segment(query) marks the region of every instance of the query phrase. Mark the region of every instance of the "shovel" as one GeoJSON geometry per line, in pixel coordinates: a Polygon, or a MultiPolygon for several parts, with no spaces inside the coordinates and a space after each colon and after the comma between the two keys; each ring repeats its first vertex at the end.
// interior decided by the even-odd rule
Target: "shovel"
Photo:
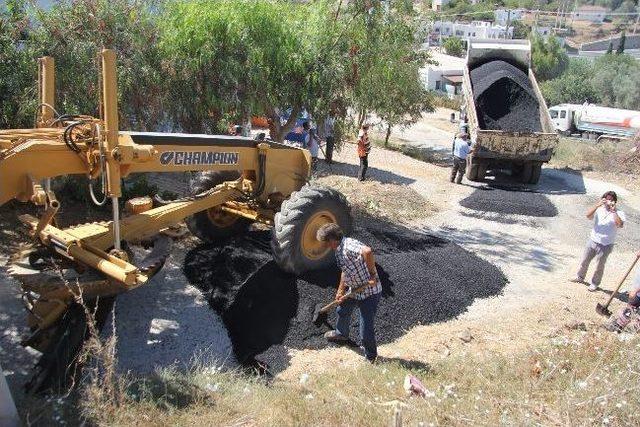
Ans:
{"type": "Polygon", "coordinates": [[[351,298],[358,293],[364,290],[369,284],[367,283],[354,289],[350,289],[344,296],[339,299],[335,300],[328,304],[323,306],[318,309],[317,306],[312,319],[312,321],[316,327],[320,326],[327,321],[328,313],[331,309],[341,304],[348,299],[351,298]]]}
{"type": "Polygon", "coordinates": [[[598,303],[596,307],[596,312],[601,315],[609,317],[612,313],[608,309],[608,307],[626,279],[631,272],[635,266],[640,256],[636,256],[636,258],[628,269],[623,277],[620,281],[616,288],[612,293],[610,297],[604,306],[602,304],[598,303]]]}

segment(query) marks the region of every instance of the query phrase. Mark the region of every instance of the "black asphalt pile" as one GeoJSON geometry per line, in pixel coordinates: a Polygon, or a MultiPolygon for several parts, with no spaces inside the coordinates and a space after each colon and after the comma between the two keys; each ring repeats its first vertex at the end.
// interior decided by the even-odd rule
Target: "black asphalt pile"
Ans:
{"type": "Polygon", "coordinates": [[[477,211],[498,213],[508,215],[520,215],[534,217],[554,217],[558,215],[558,211],[556,207],[545,195],[527,191],[517,191],[488,187],[482,187],[475,190],[471,195],[460,201],[460,206],[477,211]]]}
{"type": "MultiPolygon", "coordinates": [[[[297,277],[282,272],[271,259],[268,247],[268,233],[261,232],[235,239],[220,247],[203,245],[190,250],[185,259],[184,272],[188,279],[208,296],[211,305],[221,316],[229,332],[238,361],[251,365],[257,360],[267,364],[272,372],[280,371],[288,365],[286,347],[300,349],[319,349],[328,345],[322,335],[335,323],[335,312],[330,313],[328,324],[317,328],[311,320],[317,306],[333,301],[339,276],[337,268],[313,272],[297,277]]],[[[376,325],[377,337],[380,343],[388,343],[400,337],[413,326],[448,320],[464,312],[474,299],[498,295],[508,281],[498,268],[450,242],[433,236],[409,232],[381,232],[372,228],[364,231],[362,237],[376,250],[379,275],[383,286],[383,296],[379,308],[376,325]]],[[[358,340],[357,309],[352,326],[352,339],[358,340]]]]}
{"type": "Polygon", "coordinates": [[[496,60],[484,64],[472,70],[470,74],[480,129],[489,130],[499,130],[519,132],[538,132],[542,131],[539,113],[539,108],[533,88],[527,74],[516,67],[504,61],[496,60]]]}

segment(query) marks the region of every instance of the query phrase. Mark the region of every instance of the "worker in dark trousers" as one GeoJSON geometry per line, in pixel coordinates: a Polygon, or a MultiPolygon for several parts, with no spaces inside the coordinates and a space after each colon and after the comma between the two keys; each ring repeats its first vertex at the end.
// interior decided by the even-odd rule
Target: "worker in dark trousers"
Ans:
{"type": "Polygon", "coordinates": [[[368,156],[370,152],[371,146],[368,134],[368,124],[363,124],[359,132],[358,136],[357,147],[358,155],[360,159],[360,163],[359,180],[364,181],[366,177],[366,173],[368,168],[368,156]]]}
{"type": "Polygon", "coordinates": [[[466,169],[466,159],[471,149],[469,137],[467,133],[459,133],[455,139],[453,145],[453,165],[450,180],[453,184],[454,180],[458,184],[460,184],[466,169]]]}
{"type": "Polygon", "coordinates": [[[342,343],[350,342],[349,337],[351,318],[354,309],[358,306],[360,317],[359,321],[360,337],[366,359],[373,363],[377,357],[377,347],[375,333],[375,317],[381,296],[382,286],[377,273],[372,249],[355,239],[344,237],[342,229],[336,223],[329,223],[320,227],[317,232],[317,239],[335,251],[336,261],[341,271],[340,280],[335,298],[341,302],[337,310],[337,316],[336,329],[325,333],[325,337],[329,342],[342,343]],[[354,292],[355,288],[359,290],[349,298],[346,297],[347,292],[354,292]]]}
{"type": "Polygon", "coordinates": [[[323,129],[324,136],[326,143],[326,147],[325,160],[327,164],[332,164],[332,158],[334,149],[335,141],[334,134],[335,118],[330,116],[325,118],[323,129]]]}

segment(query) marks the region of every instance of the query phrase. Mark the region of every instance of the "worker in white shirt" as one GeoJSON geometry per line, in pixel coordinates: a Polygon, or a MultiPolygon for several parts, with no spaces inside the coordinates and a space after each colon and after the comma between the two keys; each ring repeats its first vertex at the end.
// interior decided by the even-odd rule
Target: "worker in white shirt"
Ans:
{"type": "Polygon", "coordinates": [[[313,171],[316,169],[318,160],[319,148],[319,142],[318,137],[315,130],[311,129],[308,121],[303,123],[303,131],[305,135],[304,147],[310,151],[312,162],[311,166],[313,171]]]}
{"type": "Polygon", "coordinates": [[[584,283],[585,277],[589,266],[594,257],[596,260],[596,267],[593,274],[589,288],[589,292],[597,290],[602,279],[605,265],[607,259],[613,249],[618,227],[622,228],[626,219],[624,212],[617,209],[617,194],[613,191],[607,191],[596,204],[589,209],[586,214],[587,218],[594,221],[594,225],[587,243],[577,274],[571,281],[578,283],[584,283]]]}
{"type": "Polygon", "coordinates": [[[455,179],[456,184],[460,184],[466,169],[466,160],[467,156],[471,150],[471,142],[467,133],[459,133],[454,141],[453,148],[453,166],[450,178],[450,181],[453,183],[455,179]]]}

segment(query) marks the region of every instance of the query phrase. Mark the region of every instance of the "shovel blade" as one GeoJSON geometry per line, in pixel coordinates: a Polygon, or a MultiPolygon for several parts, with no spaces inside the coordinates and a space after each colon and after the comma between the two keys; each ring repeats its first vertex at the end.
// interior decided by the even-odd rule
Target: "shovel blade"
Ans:
{"type": "Polygon", "coordinates": [[[599,314],[607,317],[611,315],[611,312],[607,309],[609,308],[602,305],[603,304],[598,303],[596,307],[596,312],[599,314]]]}

